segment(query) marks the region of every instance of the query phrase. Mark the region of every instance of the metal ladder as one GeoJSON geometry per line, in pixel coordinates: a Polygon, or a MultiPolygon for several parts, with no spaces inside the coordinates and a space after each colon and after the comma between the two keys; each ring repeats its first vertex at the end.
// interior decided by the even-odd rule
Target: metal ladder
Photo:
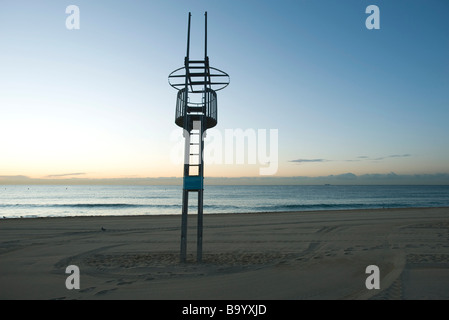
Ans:
{"type": "Polygon", "coordinates": [[[188,208],[189,192],[197,192],[198,196],[197,246],[197,263],[202,261],[203,216],[203,162],[202,157],[204,146],[202,135],[204,131],[204,115],[194,115],[194,116],[187,114],[186,116],[190,126],[189,131],[184,131],[187,136],[185,138],[185,154],[183,188],[182,211],[181,244],[181,262],[186,262],[187,244],[187,220],[188,208]],[[199,118],[199,121],[193,121],[192,118],[199,118]]]}

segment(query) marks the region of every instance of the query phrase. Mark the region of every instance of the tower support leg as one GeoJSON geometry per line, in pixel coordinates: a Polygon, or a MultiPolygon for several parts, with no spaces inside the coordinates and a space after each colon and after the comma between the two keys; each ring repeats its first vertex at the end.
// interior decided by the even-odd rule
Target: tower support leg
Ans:
{"type": "Polygon", "coordinates": [[[197,261],[198,263],[202,262],[202,248],[203,228],[203,189],[202,189],[198,191],[198,212],[197,233],[197,261]]]}
{"type": "Polygon", "coordinates": [[[181,263],[187,262],[186,261],[187,238],[187,226],[188,204],[188,194],[189,190],[183,189],[182,206],[182,215],[181,236],[181,242],[180,259],[181,263]]]}

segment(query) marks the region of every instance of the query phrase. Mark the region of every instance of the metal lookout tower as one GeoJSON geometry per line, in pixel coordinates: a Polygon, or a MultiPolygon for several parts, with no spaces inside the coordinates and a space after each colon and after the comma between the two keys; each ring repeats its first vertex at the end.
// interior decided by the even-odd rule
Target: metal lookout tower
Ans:
{"type": "Polygon", "coordinates": [[[184,129],[185,147],[183,182],[182,211],[181,240],[181,247],[180,258],[181,262],[186,262],[187,240],[187,220],[189,192],[197,192],[198,200],[197,245],[197,262],[202,262],[203,213],[203,194],[204,166],[202,157],[204,148],[203,141],[206,130],[217,125],[217,96],[216,91],[223,89],[229,84],[230,79],[228,74],[218,69],[210,67],[207,52],[207,12],[205,12],[205,27],[204,60],[191,60],[189,55],[190,47],[190,31],[191,13],[189,12],[188,18],[187,49],[184,66],[172,72],[168,78],[170,85],[178,90],[175,115],[175,124],[184,129]]]}

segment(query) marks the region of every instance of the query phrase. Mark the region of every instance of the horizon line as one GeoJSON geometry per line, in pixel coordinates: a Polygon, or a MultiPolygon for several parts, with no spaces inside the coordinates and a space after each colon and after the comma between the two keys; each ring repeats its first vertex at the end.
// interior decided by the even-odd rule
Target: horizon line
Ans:
{"type": "MultiPolygon", "coordinates": [[[[325,184],[342,185],[362,185],[367,184],[371,185],[375,184],[380,185],[384,184],[421,185],[449,185],[449,173],[419,174],[397,174],[393,172],[387,173],[370,173],[357,175],[349,172],[341,174],[322,176],[259,176],[225,177],[205,177],[205,183],[212,185],[241,185],[245,184],[252,185],[317,185],[325,184]]],[[[82,178],[78,177],[64,178],[56,178],[56,175],[48,175],[43,178],[33,178],[23,175],[0,176],[0,185],[31,185],[35,184],[40,185],[181,185],[183,178],[174,176],[170,177],[125,177],[103,178],[82,178]]]]}

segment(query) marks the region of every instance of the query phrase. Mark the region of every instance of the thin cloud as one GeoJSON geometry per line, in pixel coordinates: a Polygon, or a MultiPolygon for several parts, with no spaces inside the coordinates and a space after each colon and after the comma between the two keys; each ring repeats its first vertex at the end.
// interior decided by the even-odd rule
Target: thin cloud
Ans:
{"type": "Polygon", "coordinates": [[[400,155],[391,155],[387,157],[389,158],[398,158],[409,157],[412,155],[410,154],[404,154],[400,155]]]}
{"type": "Polygon", "coordinates": [[[301,163],[305,163],[322,162],[326,162],[331,160],[323,159],[294,159],[296,160],[291,160],[288,162],[301,163]]]}
{"type": "Polygon", "coordinates": [[[373,159],[374,160],[378,160],[376,161],[383,160],[391,158],[402,158],[409,157],[412,155],[410,154],[392,154],[394,155],[390,155],[377,158],[373,159]]]}
{"type": "Polygon", "coordinates": [[[344,160],[347,161],[351,162],[354,161],[379,161],[391,158],[400,158],[411,157],[411,154],[392,154],[394,155],[383,156],[375,158],[372,158],[368,156],[359,156],[355,158],[357,159],[344,160]]]}
{"type": "Polygon", "coordinates": [[[356,157],[355,159],[337,160],[324,159],[320,158],[314,159],[299,159],[291,160],[288,162],[301,163],[316,163],[334,161],[352,162],[369,161],[381,161],[386,159],[411,157],[413,155],[409,154],[394,154],[390,155],[384,156],[373,158],[364,155],[356,157]]]}
{"type": "Polygon", "coordinates": [[[50,175],[46,176],[46,178],[51,178],[62,177],[73,176],[84,175],[87,173],[68,173],[64,174],[60,174],[50,175]]]}

